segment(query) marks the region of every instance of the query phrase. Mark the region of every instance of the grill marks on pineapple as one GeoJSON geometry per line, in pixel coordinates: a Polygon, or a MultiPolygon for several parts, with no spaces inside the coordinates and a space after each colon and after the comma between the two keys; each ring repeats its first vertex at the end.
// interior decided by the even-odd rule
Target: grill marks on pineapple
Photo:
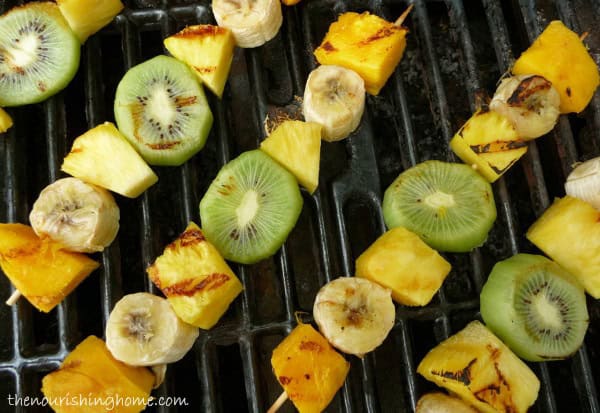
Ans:
{"type": "Polygon", "coordinates": [[[464,368],[457,371],[447,371],[439,370],[441,371],[432,370],[432,374],[452,380],[459,381],[465,385],[465,386],[469,386],[472,378],[471,371],[472,366],[477,362],[477,358],[473,358],[464,368]]]}
{"type": "Polygon", "coordinates": [[[301,341],[299,348],[302,351],[307,351],[319,353],[323,351],[324,350],[322,346],[318,343],[314,341],[301,341]]]}
{"type": "Polygon", "coordinates": [[[166,246],[165,250],[177,250],[181,247],[186,247],[194,245],[206,241],[206,239],[202,231],[198,229],[190,229],[185,231],[173,242],[166,246]]]}
{"type": "Polygon", "coordinates": [[[518,140],[516,141],[496,141],[481,145],[470,145],[471,150],[477,154],[488,153],[503,152],[509,150],[518,149],[527,146],[527,142],[522,140],[518,140]]]}
{"type": "Polygon", "coordinates": [[[190,297],[203,292],[217,289],[226,283],[232,278],[229,275],[220,273],[212,273],[197,283],[198,278],[194,278],[186,279],[166,287],[163,287],[157,284],[161,290],[167,297],[180,296],[186,296],[190,297]]]}

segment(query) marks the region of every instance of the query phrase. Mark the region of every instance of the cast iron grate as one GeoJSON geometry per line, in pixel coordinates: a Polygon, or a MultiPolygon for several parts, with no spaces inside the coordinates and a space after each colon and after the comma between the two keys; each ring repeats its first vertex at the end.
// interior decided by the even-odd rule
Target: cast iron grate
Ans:
{"type": "MultiPolygon", "coordinates": [[[[292,328],[295,311],[309,311],[319,286],[332,278],[353,272],[353,261],[384,229],[380,206],[382,192],[401,171],[425,159],[454,160],[446,143],[475,107],[479,90],[493,91],[497,79],[549,21],[559,17],[578,32],[590,31],[587,42],[596,61],[600,64],[600,4],[597,0],[533,1],[469,0],[417,1],[407,24],[411,31],[404,60],[379,97],[368,97],[368,108],[359,131],[345,143],[323,144],[320,188],[313,197],[304,192],[305,205],[300,221],[278,255],[253,266],[235,268],[246,288],[216,328],[201,335],[193,351],[169,370],[166,382],[156,395],[187,397],[189,408],[156,408],[161,412],[188,411],[224,412],[265,411],[281,391],[270,369],[270,352],[292,328]]],[[[155,168],[161,181],[137,200],[118,199],[122,214],[121,229],[117,242],[97,257],[103,265],[53,312],[41,315],[23,299],[13,308],[0,305],[0,411],[30,412],[44,409],[9,407],[7,395],[40,396],[41,377],[57,366],[71,348],[89,334],[103,336],[103,326],[113,305],[123,294],[153,289],[143,271],[190,220],[198,220],[198,202],[221,165],[243,151],[255,148],[264,136],[262,121],[270,108],[285,106],[302,93],[307,74],[315,65],[312,53],[336,15],[347,10],[369,10],[392,20],[404,10],[408,2],[395,0],[305,0],[298,6],[284,9],[284,26],[277,37],[259,50],[237,50],[223,101],[209,97],[216,121],[205,149],[181,168],[155,168]]],[[[433,302],[425,308],[398,308],[397,323],[386,343],[362,361],[353,357],[350,377],[329,408],[331,412],[410,412],[419,396],[434,387],[415,374],[416,365],[430,348],[478,316],[478,293],[493,264],[519,251],[535,252],[522,234],[554,197],[564,195],[562,184],[574,162],[600,155],[600,94],[592,103],[581,116],[563,117],[554,132],[532,144],[527,156],[494,186],[499,216],[487,244],[470,254],[447,254],[454,270],[433,302]]],[[[15,127],[0,139],[0,222],[27,222],[30,207],[43,187],[63,175],[58,169],[74,138],[104,120],[113,120],[112,103],[116,86],[126,69],[163,51],[162,39],[189,24],[213,22],[209,1],[171,0],[126,0],[127,8],[110,27],[88,40],[83,49],[80,72],[64,92],[42,104],[8,110],[15,120],[15,127]]],[[[584,347],[568,361],[532,365],[543,384],[534,412],[600,412],[597,384],[600,380],[600,302],[588,299],[591,322],[584,347]]],[[[6,299],[10,287],[5,277],[0,277],[0,290],[6,299]]],[[[0,0],[2,12],[23,1],[0,0]]],[[[293,411],[288,404],[282,411],[293,411]]]]}

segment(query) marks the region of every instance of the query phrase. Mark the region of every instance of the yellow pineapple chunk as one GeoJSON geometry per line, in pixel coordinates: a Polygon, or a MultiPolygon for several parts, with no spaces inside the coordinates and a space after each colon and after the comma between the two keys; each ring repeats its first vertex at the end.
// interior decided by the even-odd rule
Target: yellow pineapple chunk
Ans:
{"type": "Polygon", "coordinates": [[[271,363],[275,376],[284,389],[288,396],[300,413],[320,413],[326,408],[344,382],[348,373],[350,365],[340,354],[336,352],[327,340],[309,324],[299,324],[273,351],[271,363]]]}
{"type": "Polygon", "coordinates": [[[65,359],[59,369],[45,376],[42,381],[42,391],[54,411],[58,413],[105,413],[109,411],[124,413],[137,413],[143,411],[148,401],[154,381],[154,375],[146,367],[133,367],[114,359],[101,339],[94,336],[89,336],[76,347],[65,359]],[[61,402],[61,398],[65,400],[75,400],[75,403],[61,402]]]}
{"type": "Polygon", "coordinates": [[[230,30],[226,28],[212,25],[198,25],[187,27],[183,30],[165,39],[164,44],[167,49],[173,56],[189,65],[203,83],[216,95],[221,98],[228,76],[233,58],[235,40],[230,30]]]}
{"type": "Polygon", "coordinates": [[[146,163],[124,137],[120,133],[112,123],[107,122],[90,130],[76,139],[69,154],[65,158],[61,170],[85,181],[110,190],[127,197],[134,198],[138,196],[148,188],[158,181],[158,178],[146,163]]]}
{"type": "Polygon", "coordinates": [[[74,32],[83,44],[89,36],[97,32],[105,26],[109,24],[119,12],[123,10],[124,6],[120,0],[56,0],[61,12],[74,32]]]}
{"type": "Polygon", "coordinates": [[[461,160],[471,166],[490,182],[494,182],[527,152],[527,143],[519,138],[513,126],[507,118],[493,111],[477,111],[463,126],[456,134],[450,142],[450,147],[461,160]]]}
{"type": "Polygon", "coordinates": [[[153,283],[164,293],[178,316],[187,323],[204,329],[211,329],[225,312],[231,303],[243,289],[242,284],[213,245],[206,240],[202,231],[195,223],[191,222],[183,233],[173,242],[166,247],[163,253],[147,270],[149,276],[153,283]]]}
{"type": "Polygon", "coordinates": [[[39,238],[31,227],[21,224],[0,224],[0,266],[12,283],[29,302],[38,309],[44,312],[49,312],[67,296],[84,279],[100,265],[98,263],[83,254],[65,251],[62,246],[49,238],[39,238]]]}
{"type": "Polygon", "coordinates": [[[587,202],[568,196],[561,199],[557,199],[538,219],[529,229],[526,235],[528,239],[547,255],[577,278],[589,294],[596,299],[600,299],[600,212],[587,202]]]}
{"type": "Polygon", "coordinates": [[[478,321],[473,321],[462,330],[441,343],[426,355],[417,368],[417,372],[429,380],[458,396],[484,413],[525,413],[537,398],[540,382],[528,366],[482,324],[478,321]]]}
{"type": "Polygon", "coordinates": [[[405,27],[395,25],[375,15],[365,12],[361,14],[353,12],[348,12],[341,15],[330,27],[321,45],[313,52],[321,65],[337,65],[353,70],[363,78],[367,92],[373,95],[378,95],[381,89],[385,84],[401,60],[406,44],[406,35],[408,31],[405,27]]]}
{"type": "Polygon", "coordinates": [[[281,123],[261,144],[260,149],[266,153],[281,164],[297,178],[300,184],[306,188],[311,194],[315,191],[318,185],[320,161],[321,134],[322,126],[315,123],[289,120],[281,123]]]}
{"type": "Polygon", "coordinates": [[[0,133],[3,133],[13,126],[13,122],[12,119],[8,113],[1,108],[0,109],[0,133]]]}
{"type": "Polygon", "coordinates": [[[380,237],[364,252],[360,255],[356,262],[356,276],[366,278],[391,290],[393,299],[398,303],[409,306],[423,306],[428,304],[439,289],[451,269],[451,265],[433,249],[421,240],[419,236],[402,227],[397,227],[388,231],[380,237]]]}
{"type": "Polygon", "coordinates": [[[560,95],[560,113],[580,112],[587,106],[600,82],[600,77],[597,66],[584,44],[577,34],[570,30],[560,21],[552,21],[534,42],[519,58],[515,63],[512,70],[513,74],[534,74],[542,76],[551,82],[560,95]]]}
{"type": "Polygon", "coordinates": [[[302,0],[281,0],[284,5],[291,6],[299,3],[302,0]]]}

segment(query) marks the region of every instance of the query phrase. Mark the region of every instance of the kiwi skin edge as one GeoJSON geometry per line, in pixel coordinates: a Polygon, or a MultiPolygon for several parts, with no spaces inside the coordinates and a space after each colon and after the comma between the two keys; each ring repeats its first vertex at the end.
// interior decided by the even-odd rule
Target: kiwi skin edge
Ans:
{"type": "MultiPolygon", "coordinates": [[[[499,262],[494,267],[482,289],[480,297],[480,308],[482,317],[488,328],[507,344],[515,354],[528,361],[543,361],[564,359],[576,352],[582,344],[589,321],[584,290],[576,278],[554,262],[543,256],[528,254],[518,254],[510,258],[499,262]],[[526,282],[531,281],[531,277],[541,276],[543,272],[544,282],[539,288],[547,288],[548,284],[562,301],[569,300],[569,325],[566,333],[569,337],[563,339],[548,337],[538,338],[529,332],[526,319],[517,309],[519,299],[524,299],[519,295],[532,294],[531,290],[524,290],[526,282]]],[[[560,306],[553,303],[558,313],[562,314],[560,306]]],[[[532,300],[523,305],[533,306],[532,300]]],[[[539,311],[539,305],[531,311],[539,311]]],[[[545,312],[546,317],[551,318],[551,314],[545,312]]]]}

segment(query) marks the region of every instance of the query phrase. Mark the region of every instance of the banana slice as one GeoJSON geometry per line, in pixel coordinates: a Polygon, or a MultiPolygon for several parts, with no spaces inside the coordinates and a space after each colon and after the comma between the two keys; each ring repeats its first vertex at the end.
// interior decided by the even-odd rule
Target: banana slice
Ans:
{"type": "Polygon", "coordinates": [[[262,45],[276,36],[282,24],[283,20],[281,5],[279,0],[213,0],[212,5],[212,10],[218,25],[226,28],[232,31],[238,46],[244,48],[254,48],[262,45]]]}
{"type": "Polygon", "coordinates": [[[360,123],[365,108],[365,88],[363,79],[354,71],[336,65],[323,65],[312,71],[309,76],[306,85],[303,102],[303,112],[306,121],[321,124],[323,128],[323,139],[330,142],[344,139],[357,128],[360,123]]]}
{"type": "Polygon", "coordinates": [[[505,116],[510,120],[519,136],[524,139],[532,139],[543,135],[552,130],[557,121],[559,115],[560,95],[550,82],[540,75],[519,75],[503,79],[498,87],[490,104],[490,109],[505,116]]]}
{"type": "Polygon", "coordinates": [[[115,239],[119,228],[119,209],[113,197],[107,190],[70,177],[58,180],[46,187],[40,194],[34,205],[29,217],[31,225],[38,236],[45,235],[56,241],[61,243],[69,250],[79,252],[94,252],[101,251],[115,239]]]}
{"type": "Polygon", "coordinates": [[[567,178],[565,185],[565,190],[567,195],[578,198],[589,203],[597,209],[600,210],[600,157],[596,157],[580,164],[571,172],[567,178]]]}
{"type": "Polygon", "coordinates": [[[313,311],[314,318],[324,336],[328,339],[331,344],[343,352],[361,357],[366,353],[372,351],[384,341],[394,324],[395,318],[395,309],[391,296],[391,291],[382,287],[378,284],[363,278],[349,277],[342,277],[332,281],[321,288],[315,300],[313,311]]]}
{"type": "Polygon", "coordinates": [[[136,366],[152,366],[174,362],[180,360],[191,348],[199,335],[199,329],[183,322],[176,315],[166,299],[147,293],[136,293],[124,296],[115,306],[110,315],[106,327],[106,343],[109,350],[115,358],[128,364],[136,366]]]}

